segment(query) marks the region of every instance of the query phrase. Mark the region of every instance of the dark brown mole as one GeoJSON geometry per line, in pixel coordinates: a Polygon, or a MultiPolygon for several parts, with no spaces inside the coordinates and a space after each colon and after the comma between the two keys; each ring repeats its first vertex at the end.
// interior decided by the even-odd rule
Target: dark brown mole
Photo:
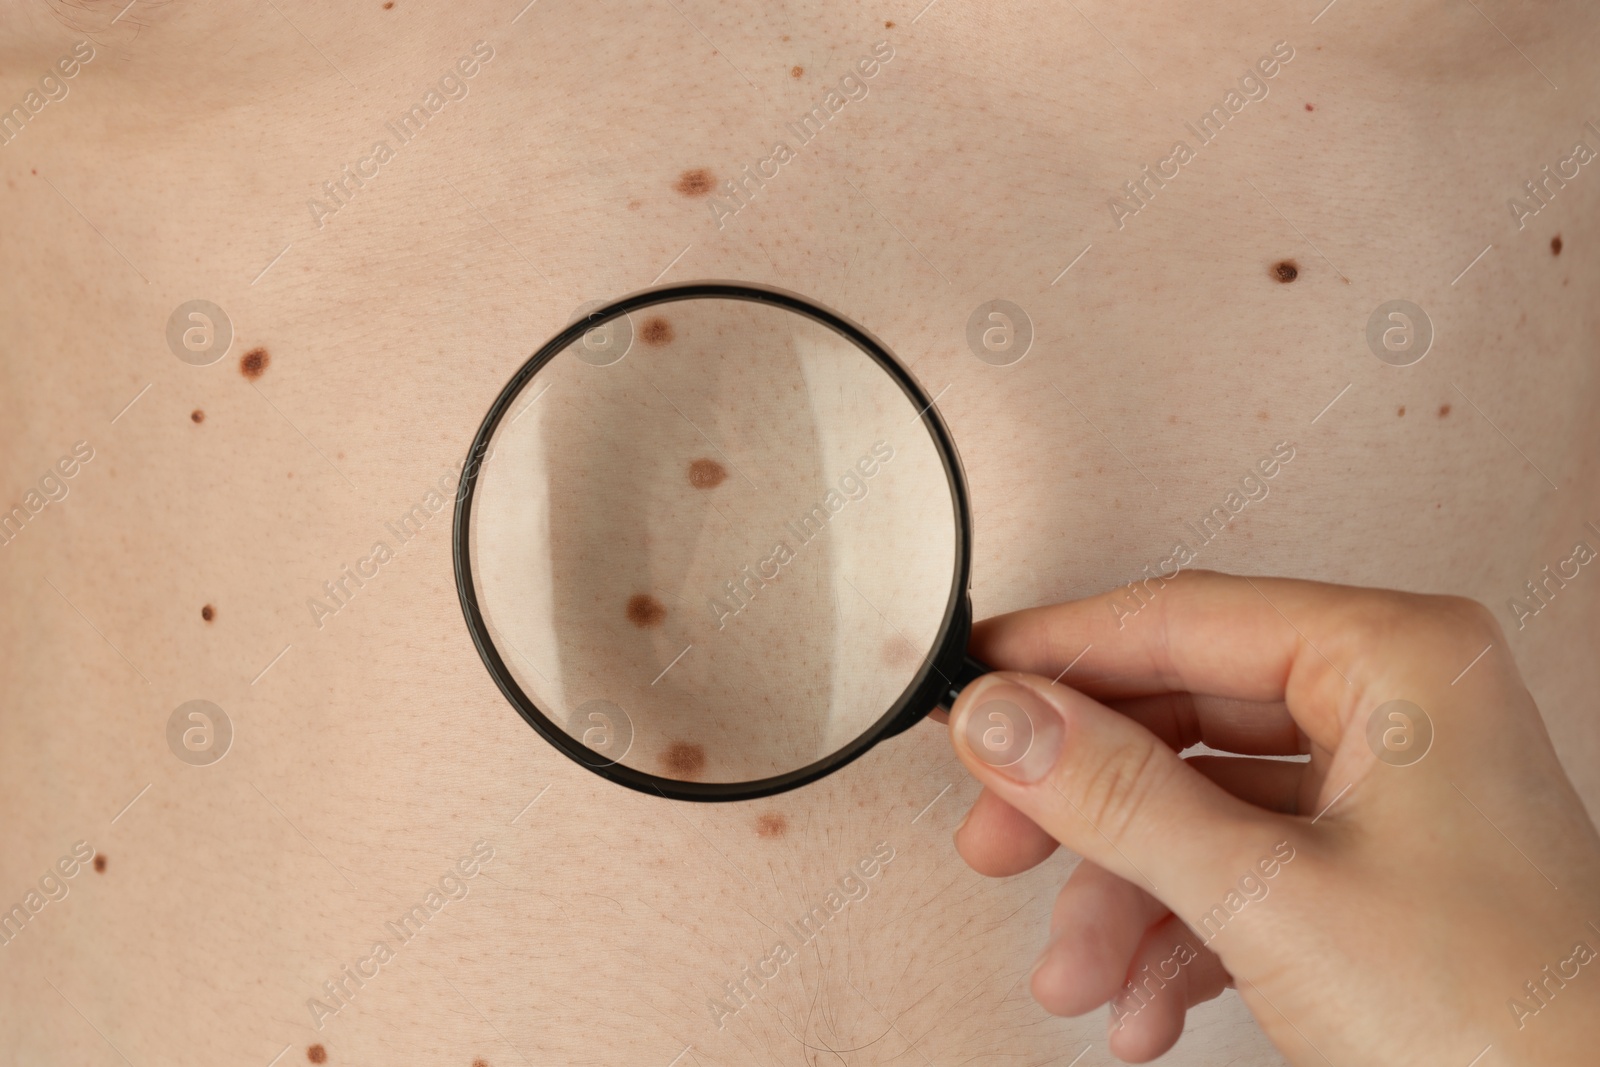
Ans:
{"type": "Polygon", "coordinates": [[[385,3],[382,5],[385,10],[393,9],[394,5],[394,0],[385,0],[385,3]]]}
{"type": "Polygon", "coordinates": [[[889,20],[884,23],[885,28],[891,29],[895,27],[895,21],[889,20]]]}
{"type": "Polygon", "coordinates": [[[797,79],[804,75],[804,66],[796,65],[791,68],[790,73],[790,77],[797,79]]]}
{"type": "Polygon", "coordinates": [[[205,413],[200,409],[196,409],[190,415],[191,421],[197,424],[202,423],[205,418],[205,413]]]}
{"type": "Polygon", "coordinates": [[[762,838],[771,838],[784,836],[788,829],[788,821],[786,816],[781,813],[769,812],[759,816],[756,821],[756,834],[762,838]]]}
{"type": "Polygon", "coordinates": [[[245,353],[241,358],[239,366],[241,374],[250,380],[255,380],[263,374],[270,362],[270,355],[264,347],[257,347],[245,353]]]}
{"type": "Polygon", "coordinates": [[[326,1061],[327,1057],[327,1053],[323,1045],[319,1044],[313,1044],[307,1048],[306,1054],[309,1061],[313,1063],[322,1063],[326,1061]]]}
{"type": "Polygon", "coordinates": [[[684,196],[695,197],[707,195],[712,191],[714,184],[714,179],[709,170],[702,167],[684,171],[680,176],[675,184],[675,189],[684,196]]]}
{"type": "Polygon", "coordinates": [[[102,873],[106,870],[107,860],[106,856],[97,853],[93,859],[93,867],[97,873],[102,873]]]}
{"type": "Polygon", "coordinates": [[[702,458],[691,461],[688,474],[690,484],[697,489],[712,489],[723,483],[727,477],[727,471],[717,460],[702,458]]]}
{"type": "Polygon", "coordinates": [[[490,1067],[487,1060],[480,1057],[474,1059],[472,1067],[490,1067]]]}
{"type": "Polygon", "coordinates": [[[1271,269],[1272,276],[1280,283],[1291,283],[1298,277],[1299,269],[1297,263],[1292,260],[1282,260],[1273,265],[1271,269]]]}
{"type": "Polygon", "coordinates": [[[641,338],[647,345],[660,346],[668,344],[674,339],[675,332],[670,321],[660,316],[654,316],[644,321],[640,334],[641,338]]]}
{"type": "Polygon", "coordinates": [[[1443,418],[1447,417],[1452,412],[1452,405],[1449,403],[1443,403],[1438,410],[1438,417],[1443,418]]]}
{"type": "Polygon", "coordinates": [[[1563,247],[1562,237],[1558,234],[1551,239],[1550,246],[1552,255],[1559,256],[1563,247]]]}
{"type": "Polygon", "coordinates": [[[214,608],[211,604],[207,604],[202,607],[201,612],[202,619],[207,622],[213,621],[216,613],[214,608]]]}
{"type": "Polygon", "coordinates": [[[626,607],[626,617],[638,628],[652,628],[659,625],[666,618],[667,610],[663,604],[650,594],[637,594],[629,598],[626,607]]]}
{"type": "Polygon", "coordinates": [[[1406,413],[1406,407],[1403,405],[1398,408],[1397,413],[1397,417],[1404,417],[1406,413]]]}
{"type": "Polygon", "coordinates": [[[668,771],[676,778],[690,778],[700,773],[704,768],[706,761],[704,748],[699,743],[681,742],[672,742],[664,754],[663,761],[668,771]]]}

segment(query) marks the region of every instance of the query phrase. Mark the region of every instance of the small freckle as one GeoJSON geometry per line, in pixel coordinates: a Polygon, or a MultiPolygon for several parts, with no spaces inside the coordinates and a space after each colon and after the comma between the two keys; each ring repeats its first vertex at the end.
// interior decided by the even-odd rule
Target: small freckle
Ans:
{"type": "Polygon", "coordinates": [[[881,650],[881,657],[886,666],[898,669],[910,669],[922,663],[922,658],[907,640],[899,636],[892,636],[885,641],[881,650]]]}
{"type": "Polygon", "coordinates": [[[1443,403],[1438,410],[1438,417],[1443,418],[1448,417],[1452,410],[1452,405],[1448,403],[1443,403]]]}
{"type": "Polygon", "coordinates": [[[1309,102],[1305,104],[1305,111],[1311,112],[1315,110],[1313,105],[1309,102]]]}
{"type": "Polygon", "coordinates": [[[666,618],[667,610],[656,598],[648,594],[637,594],[629,598],[626,607],[626,617],[638,628],[655,628],[666,618]]]}
{"type": "Polygon", "coordinates": [[[1298,276],[1299,270],[1298,265],[1292,260],[1282,260],[1273,265],[1272,274],[1278,282],[1287,284],[1295,281],[1298,276]]]}
{"type": "Polygon", "coordinates": [[[327,1053],[323,1045],[319,1044],[315,1044],[308,1047],[306,1053],[308,1060],[313,1063],[322,1063],[326,1061],[327,1057],[327,1053]]]}
{"type": "Polygon", "coordinates": [[[895,27],[895,22],[891,20],[884,22],[885,28],[891,29],[895,27]]]}
{"type": "Polygon", "coordinates": [[[706,761],[704,748],[700,744],[688,742],[673,742],[668,748],[664,756],[664,762],[667,769],[673,776],[681,779],[693,777],[703,771],[706,761]]]}
{"type": "Polygon", "coordinates": [[[706,195],[711,192],[714,185],[714,179],[710,171],[703,167],[684,171],[680,176],[675,184],[675,189],[682,195],[689,197],[697,197],[706,195]]]}
{"type": "Polygon", "coordinates": [[[662,346],[668,344],[674,339],[675,333],[670,321],[660,316],[654,316],[645,321],[641,329],[640,337],[647,344],[653,346],[662,346]]]}
{"type": "Polygon", "coordinates": [[[93,859],[93,864],[94,868],[97,873],[104,873],[107,865],[107,858],[102,854],[96,854],[93,859]]]}
{"type": "Polygon", "coordinates": [[[642,205],[640,201],[635,200],[630,202],[628,205],[628,210],[639,210],[642,205]]]}
{"type": "Polygon", "coordinates": [[[1255,413],[1259,421],[1269,421],[1270,415],[1267,410],[1262,410],[1255,413]]]}
{"type": "Polygon", "coordinates": [[[790,73],[791,78],[800,79],[804,74],[804,66],[796,65],[791,68],[790,73]]]}
{"type": "Polygon", "coordinates": [[[270,361],[270,356],[265,348],[257,347],[249,351],[242,356],[239,365],[241,374],[249,380],[259,379],[265,371],[270,361]]]}
{"type": "Polygon", "coordinates": [[[1397,417],[1404,417],[1406,413],[1406,407],[1402,405],[1398,408],[1397,413],[1397,417]]]}
{"type": "Polygon", "coordinates": [[[1551,239],[1550,245],[1551,251],[1553,256],[1559,256],[1563,247],[1562,237],[1558,234],[1551,239]]]}
{"type": "Polygon", "coordinates": [[[1177,424],[1179,420],[1177,414],[1170,414],[1168,418],[1168,424],[1177,424]]]}
{"type": "Polygon", "coordinates": [[[38,172],[36,168],[32,168],[34,169],[31,169],[31,174],[37,176],[38,172]]]}
{"type": "Polygon", "coordinates": [[[788,822],[786,816],[780,813],[771,812],[760,815],[756,821],[756,832],[759,837],[764,838],[782,837],[788,830],[788,822]]]}
{"type": "Polygon", "coordinates": [[[216,613],[214,607],[210,604],[205,604],[201,610],[201,615],[204,621],[209,622],[213,621],[216,613]]]}
{"type": "Polygon", "coordinates": [[[711,489],[723,483],[727,476],[727,471],[718,461],[707,458],[695,459],[690,465],[688,477],[691,485],[698,489],[711,489]]]}
{"type": "Polygon", "coordinates": [[[196,409],[190,415],[191,421],[197,424],[203,423],[205,419],[205,413],[200,409],[196,409]]]}
{"type": "Polygon", "coordinates": [[[789,35],[783,35],[781,39],[784,42],[789,42],[791,39],[789,35]]]}

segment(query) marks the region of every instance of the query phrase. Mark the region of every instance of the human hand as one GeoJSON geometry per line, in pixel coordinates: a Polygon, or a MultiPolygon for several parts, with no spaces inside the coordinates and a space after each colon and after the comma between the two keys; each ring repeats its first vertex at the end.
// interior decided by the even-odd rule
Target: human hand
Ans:
{"type": "Polygon", "coordinates": [[[972,868],[991,877],[1017,874],[1043,861],[1061,842],[1083,857],[1057,898],[1049,941],[1031,977],[1033,995],[1052,1014],[1079,1015],[1111,1003],[1110,1050],[1131,1063],[1155,1058],[1178,1041],[1187,1009],[1233,985],[1265,1033],[1294,1065],[1592,1064],[1600,1024],[1600,839],[1562,768],[1493,617],[1474,601],[1304,582],[1191,572],[1145,588],[1146,606],[1134,616],[1111,608],[1127,591],[1001,616],[976,627],[971,649],[984,661],[1011,669],[980,678],[963,693],[949,715],[954,749],[984,788],[954,840],[972,868]],[[1177,756],[1198,741],[1238,756],[1177,756]],[[1309,763],[1260,758],[1309,754],[1309,763]]]}

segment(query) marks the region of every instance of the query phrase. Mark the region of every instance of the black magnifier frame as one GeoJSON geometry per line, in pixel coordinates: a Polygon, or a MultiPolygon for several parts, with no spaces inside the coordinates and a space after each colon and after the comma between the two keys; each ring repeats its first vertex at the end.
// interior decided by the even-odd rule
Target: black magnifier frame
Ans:
{"type": "Polygon", "coordinates": [[[474,438],[459,482],[453,528],[453,557],[457,589],[469,633],[482,660],[499,689],[524,720],[548,742],[576,762],[612,782],[640,792],[676,800],[714,802],[752,800],[797,788],[838,770],[883,740],[906,730],[938,707],[947,709],[966,685],[991,669],[966,654],[972,624],[970,598],[971,512],[963,470],[951,437],[932,400],[882,342],[854,322],[799,295],[771,287],[720,281],[705,281],[647,289],[624,297],[578,318],[541,347],[507,382],[486,414],[474,438]],[[785,774],[743,782],[693,782],[657,776],[612,761],[597,761],[598,754],[567,733],[522,689],[499,652],[477,602],[471,561],[471,524],[478,473],[502,419],[533,376],[592,329],[646,307],[695,299],[741,300],[785,309],[817,322],[849,340],[893,379],[911,402],[938,451],[948,480],[955,521],[955,567],[944,615],[933,650],[898,700],[861,736],[822,759],[785,774]]]}

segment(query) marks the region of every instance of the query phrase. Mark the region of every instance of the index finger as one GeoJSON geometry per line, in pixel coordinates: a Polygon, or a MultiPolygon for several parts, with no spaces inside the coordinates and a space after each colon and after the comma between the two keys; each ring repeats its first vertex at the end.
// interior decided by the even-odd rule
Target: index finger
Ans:
{"type": "MultiPolygon", "coordinates": [[[[1460,630],[1427,632],[1417,627],[1416,597],[1404,593],[1291,579],[1242,577],[1204,571],[1185,571],[1169,579],[1154,578],[1083,600],[1025,610],[986,620],[975,627],[972,648],[988,662],[1053,679],[1104,702],[1171,693],[1191,693],[1262,703],[1286,702],[1300,727],[1317,743],[1332,748],[1374,684],[1399,682],[1395,672],[1416,672],[1418,661],[1454,662],[1455,648],[1440,656],[1395,656],[1401,644],[1436,646],[1442,640],[1457,644],[1460,630]]],[[[1451,598],[1426,598],[1445,608],[1471,604],[1451,598]]]]}

